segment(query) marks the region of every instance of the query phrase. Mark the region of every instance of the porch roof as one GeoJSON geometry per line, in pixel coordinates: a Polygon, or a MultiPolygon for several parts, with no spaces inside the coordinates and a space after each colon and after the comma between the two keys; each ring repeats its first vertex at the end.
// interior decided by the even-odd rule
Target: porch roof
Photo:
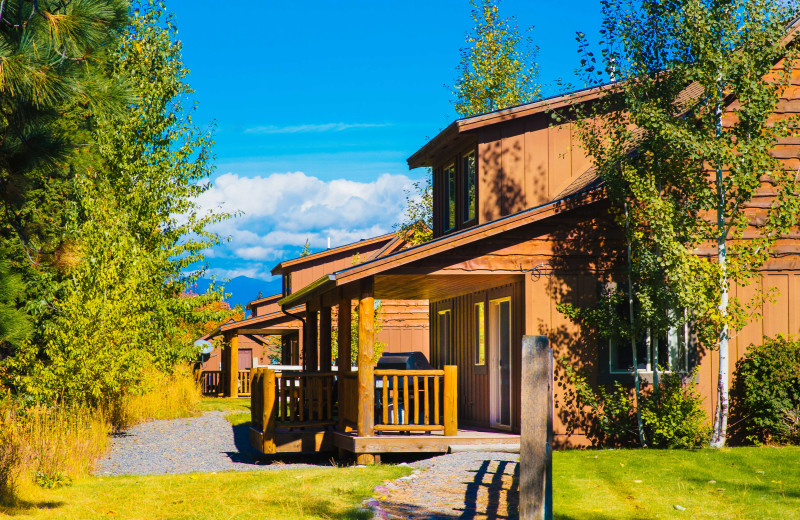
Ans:
{"type": "MultiPolygon", "coordinates": [[[[276,312],[237,321],[230,320],[220,325],[201,339],[210,339],[226,332],[230,332],[235,331],[240,334],[280,335],[290,333],[299,330],[302,326],[299,324],[291,324],[298,319],[281,312],[276,312]]],[[[305,315],[305,307],[299,306],[287,310],[292,314],[297,315],[305,315]]]]}
{"type": "Polygon", "coordinates": [[[602,189],[597,178],[591,171],[587,171],[563,191],[563,196],[554,201],[436,239],[426,243],[379,258],[324,276],[300,290],[280,300],[278,304],[282,306],[297,306],[305,303],[336,288],[370,277],[380,280],[383,289],[379,295],[376,290],[376,297],[403,299],[414,297],[431,299],[443,288],[451,289],[461,283],[473,284],[498,280],[498,276],[518,276],[521,272],[485,272],[470,274],[447,274],[428,271],[396,273],[392,271],[417,261],[452,251],[456,247],[467,246],[501,233],[514,230],[593,203],[604,198],[602,189]]]}

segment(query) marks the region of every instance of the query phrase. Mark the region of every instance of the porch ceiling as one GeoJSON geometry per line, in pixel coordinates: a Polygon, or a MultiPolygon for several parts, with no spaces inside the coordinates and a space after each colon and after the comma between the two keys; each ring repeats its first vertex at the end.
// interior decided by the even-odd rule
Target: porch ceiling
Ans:
{"type": "Polygon", "coordinates": [[[487,288],[511,282],[520,277],[519,273],[513,274],[484,273],[480,274],[400,274],[375,275],[374,280],[374,293],[376,299],[417,299],[438,300],[487,288]]]}

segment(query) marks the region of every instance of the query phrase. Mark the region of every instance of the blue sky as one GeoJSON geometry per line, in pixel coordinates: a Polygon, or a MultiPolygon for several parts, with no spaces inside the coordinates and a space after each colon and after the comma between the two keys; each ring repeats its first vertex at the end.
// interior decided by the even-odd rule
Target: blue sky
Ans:
{"type": "MultiPolygon", "coordinates": [[[[455,118],[448,86],[454,84],[459,51],[472,24],[469,1],[360,1],[228,2],[222,11],[219,3],[201,0],[168,0],[167,8],[175,13],[185,61],[198,105],[195,122],[203,126],[216,122],[214,187],[199,200],[202,206],[243,212],[241,216],[215,228],[232,240],[208,253],[211,272],[221,277],[249,276],[269,280],[269,270],[280,260],[296,257],[307,237],[314,251],[326,248],[328,237],[335,246],[390,231],[401,216],[409,184],[424,175],[424,170],[409,171],[404,160],[455,118]]],[[[532,38],[539,47],[538,64],[545,95],[559,93],[559,79],[577,83],[574,74],[578,61],[575,33],[580,30],[597,39],[600,17],[599,1],[549,2],[504,0],[499,4],[502,17],[514,16],[521,30],[533,26],[532,38]]]]}

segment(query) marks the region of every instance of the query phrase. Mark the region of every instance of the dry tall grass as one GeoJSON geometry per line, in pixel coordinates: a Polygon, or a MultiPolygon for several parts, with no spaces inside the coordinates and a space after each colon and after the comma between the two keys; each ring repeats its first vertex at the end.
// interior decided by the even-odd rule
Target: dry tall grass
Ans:
{"type": "Polygon", "coordinates": [[[87,475],[106,448],[111,425],[104,415],[82,406],[39,406],[25,407],[11,399],[1,403],[0,423],[0,496],[8,499],[12,498],[23,476],[30,475],[34,481],[45,487],[55,487],[69,482],[74,478],[87,475]]]}
{"type": "Polygon", "coordinates": [[[186,366],[179,366],[170,374],[165,374],[154,370],[147,373],[139,392],[126,395],[115,404],[110,411],[110,417],[113,424],[118,428],[125,428],[149,420],[168,419],[193,416],[202,398],[201,389],[190,367],[186,366]]]}
{"type": "Polygon", "coordinates": [[[0,399],[0,502],[14,502],[20,484],[30,480],[44,487],[57,487],[90,473],[95,463],[103,454],[108,444],[108,436],[115,429],[120,429],[152,419],[166,419],[191,416],[195,413],[201,399],[200,389],[189,367],[178,367],[173,374],[167,375],[154,371],[148,373],[138,393],[120,398],[115,405],[103,411],[79,405],[29,406],[10,398],[0,399]]]}

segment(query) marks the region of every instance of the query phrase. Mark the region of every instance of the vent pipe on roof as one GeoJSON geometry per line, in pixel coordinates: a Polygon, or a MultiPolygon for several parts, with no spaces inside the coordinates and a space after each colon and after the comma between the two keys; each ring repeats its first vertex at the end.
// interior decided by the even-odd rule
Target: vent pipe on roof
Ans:
{"type": "Polygon", "coordinates": [[[330,236],[328,237],[328,241],[327,248],[330,249],[331,247],[331,240],[330,236]]]}

